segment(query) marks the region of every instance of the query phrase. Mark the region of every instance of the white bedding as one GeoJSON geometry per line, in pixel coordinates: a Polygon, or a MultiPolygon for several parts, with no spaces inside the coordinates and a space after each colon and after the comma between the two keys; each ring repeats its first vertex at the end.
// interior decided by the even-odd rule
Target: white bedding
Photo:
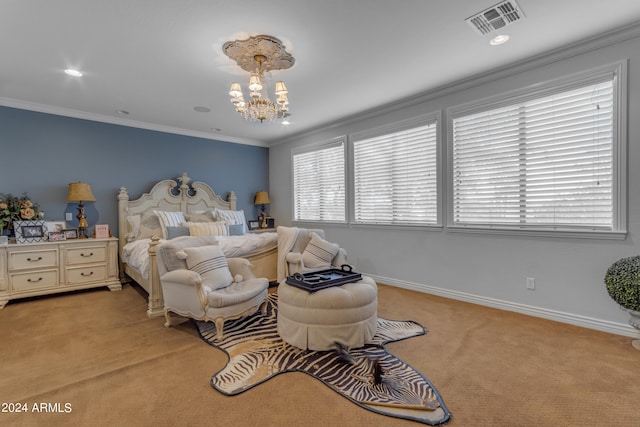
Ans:
{"type": "MultiPolygon", "coordinates": [[[[226,257],[241,257],[275,248],[277,245],[277,233],[273,232],[264,232],[266,233],[248,234],[240,236],[217,236],[218,243],[226,257]]],[[[141,274],[146,279],[148,275],[149,264],[148,249],[151,239],[140,239],[135,241],[127,243],[122,250],[122,254],[123,262],[141,274]]],[[[166,242],[162,238],[159,243],[166,242]]]]}

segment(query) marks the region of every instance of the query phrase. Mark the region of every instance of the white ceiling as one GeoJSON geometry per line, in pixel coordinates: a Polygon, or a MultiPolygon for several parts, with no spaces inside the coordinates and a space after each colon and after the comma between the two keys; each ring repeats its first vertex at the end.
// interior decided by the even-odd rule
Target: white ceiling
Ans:
{"type": "Polygon", "coordinates": [[[221,140],[267,146],[292,135],[485,72],[606,32],[640,21],[640,0],[516,0],[526,18],[504,28],[511,38],[507,44],[491,47],[488,42],[493,34],[479,36],[464,19],[495,4],[499,0],[244,0],[1,0],[0,5],[0,105],[221,140]],[[238,79],[244,86],[247,74],[221,52],[224,42],[259,34],[273,35],[283,41],[296,61],[292,69],[274,72],[272,77],[288,84],[291,114],[289,127],[276,122],[258,125],[245,122],[233,109],[227,93],[231,82],[238,79]],[[81,79],[63,74],[65,68],[77,68],[85,74],[81,79]],[[193,110],[198,105],[211,109],[207,114],[193,110]],[[118,109],[130,112],[128,116],[117,113],[118,109]]]}

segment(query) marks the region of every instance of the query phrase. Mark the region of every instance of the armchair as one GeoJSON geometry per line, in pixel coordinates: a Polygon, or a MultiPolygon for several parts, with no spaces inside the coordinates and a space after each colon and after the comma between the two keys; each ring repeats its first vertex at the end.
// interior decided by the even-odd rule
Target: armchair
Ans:
{"type": "Polygon", "coordinates": [[[255,313],[262,304],[262,315],[266,314],[266,299],[268,292],[268,280],[264,278],[256,278],[251,270],[251,262],[242,258],[225,258],[216,241],[209,237],[187,237],[173,239],[159,245],[157,261],[160,281],[164,298],[164,312],[166,320],[165,327],[171,326],[171,313],[199,320],[215,322],[218,340],[222,338],[225,320],[237,319],[255,313]]]}
{"type": "Polygon", "coordinates": [[[323,229],[310,229],[278,226],[277,230],[278,240],[278,282],[295,273],[304,273],[332,267],[339,267],[347,263],[347,257],[346,250],[324,240],[325,234],[323,229]]]}

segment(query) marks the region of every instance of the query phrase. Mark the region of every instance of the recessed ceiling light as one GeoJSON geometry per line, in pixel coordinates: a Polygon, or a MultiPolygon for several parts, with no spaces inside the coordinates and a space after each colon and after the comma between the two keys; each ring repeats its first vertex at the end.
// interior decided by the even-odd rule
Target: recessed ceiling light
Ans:
{"type": "Polygon", "coordinates": [[[64,71],[67,75],[75,77],[79,77],[83,76],[83,73],[77,70],[73,69],[65,69],[64,71]]]}
{"type": "Polygon", "coordinates": [[[490,44],[494,46],[499,45],[500,45],[507,42],[509,39],[509,35],[504,34],[502,35],[498,35],[493,38],[490,40],[490,44]]]}
{"type": "Polygon", "coordinates": [[[125,110],[119,109],[121,110],[116,110],[116,113],[122,115],[129,115],[130,113],[130,112],[125,110]]]}
{"type": "Polygon", "coordinates": [[[202,112],[204,113],[212,111],[210,109],[210,108],[202,106],[198,106],[194,107],[194,110],[198,112],[202,112]]]}
{"type": "Polygon", "coordinates": [[[285,119],[280,123],[283,125],[287,126],[291,124],[291,122],[286,119],[285,119]]]}

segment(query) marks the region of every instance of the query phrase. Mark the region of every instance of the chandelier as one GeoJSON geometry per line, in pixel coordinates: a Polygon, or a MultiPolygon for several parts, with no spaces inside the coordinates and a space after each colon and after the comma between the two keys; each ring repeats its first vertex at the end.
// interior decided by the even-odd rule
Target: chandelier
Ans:
{"type": "Polygon", "coordinates": [[[229,58],[233,60],[244,70],[250,73],[248,86],[249,94],[249,100],[245,101],[241,85],[237,82],[233,82],[229,91],[230,99],[236,111],[245,119],[252,122],[263,122],[287,116],[289,108],[288,91],[284,83],[278,80],[275,84],[275,102],[271,100],[267,94],[267,80],[266,76],[270,71],[288,69],[294,64],[295,60],[285,49],[281,41],[274,37],[265,35],[257,35],[244,40],[227,41],[223,46],[223,51],[229,58]]]}

